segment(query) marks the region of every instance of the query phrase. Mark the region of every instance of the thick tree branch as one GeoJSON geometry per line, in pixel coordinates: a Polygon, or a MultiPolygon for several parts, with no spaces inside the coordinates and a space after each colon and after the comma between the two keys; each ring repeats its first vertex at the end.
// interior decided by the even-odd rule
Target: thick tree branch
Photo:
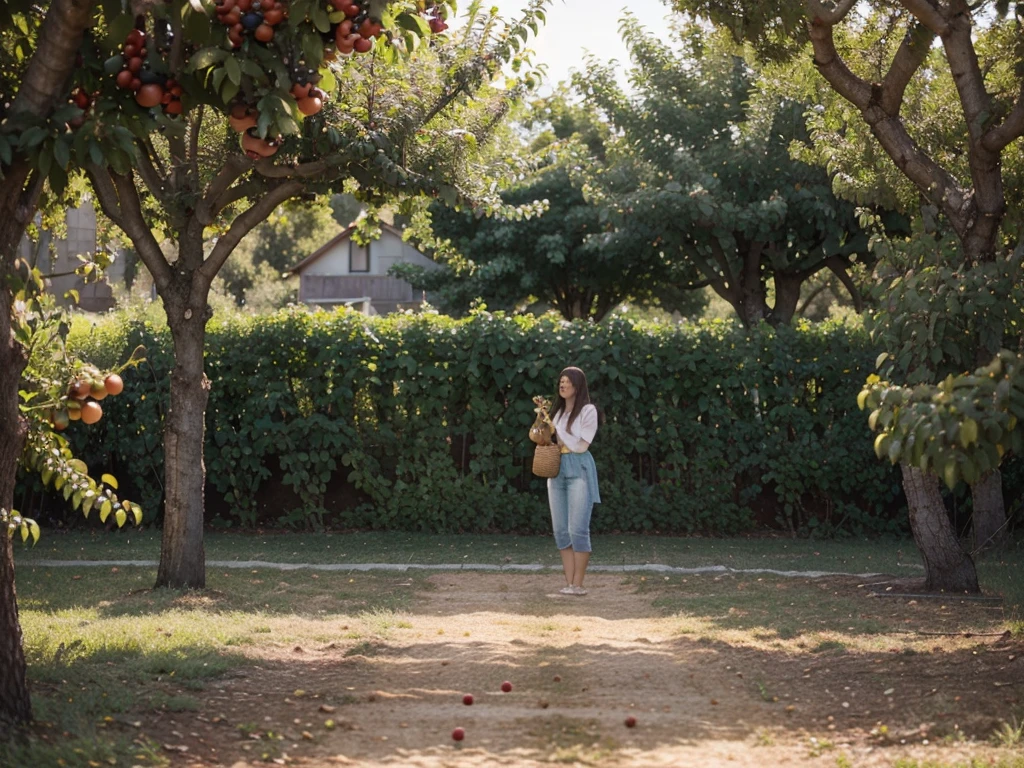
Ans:
{"type": "Polygon", "coordinates": [[[343,165],[347,161],[346,157],[340,154],[333,154],[316,161],[291,166],[287,165],[276,165],[269,157],[256,162],[254,168],[258,173],[267,178],[283,179],[310,178],[323,175],[333,168],[343,165]]]}
{"type": "Polygon", "coordinates": [[[1024,83],[1022,83],[1021,90],[1016,103],[1011,111],[1003,122],[989,130],[982,138],[982,146],[990,152],[999,153],[1012,142],[1024,134],[1024,83]]]}
{"type": "Polygon", "coordinates": [[[122,175],[94,164],[89,164],[86,170],[103,211],[131,240],[139,256],[151,274],[158,289],[161,293],[169,286],[172,279],[171,269],[146,222],[132,175],[122,175]]]}
{"type": "Polygon", "coordinates": [[[217,202],[245,171],[252,167],[252,161],[242,154],[232,154],[228,158],[217,175],[210,183],[196,211],[196,216],[205,227],[211,225],[222,206],[218,207],[217,202]]]}
{"type": "Polygon", "coordinates": [[[137,141],[136,145],[139,151],[139,164],[137,169],[142,179],[152,196],[163,205],[165,203],[164,194],[166,181],[157,169],[147,148],[148,142],[137,141]]]}
{"type": "Polygon", "coordinates": [[[715,260],[721,270],[722,277],[721,282],[721,291],[717,288],[713,277],[712,286],[720,296],[728,301],[735,307],[738,303],[739,289],[738,280],[732,272],[726,255],[720,243],[714,237],[711,242],[711,248],[715,260]]]}
{"type": "Polygon", "coordinates": [[[199,145],[200,131],[203,121],[205,113],[205,104],[200,104],[190,122],[190,136],[188,153],[190,162],[190,166],[193,177],[197,186],[200,177],[199,168],[199,145]]]}
{"type": "Polygon", "coordinates": [[[91,0],[55,0],[48,9],[39,34],[37,50],[46,51],[48,55],[36,55],[31,57],[16,96],[10,107],[8,115],[27,114],[42,117],[49,114],[64,101],[63,96],[74,67],[76,54],[81,43],[84,30],[88,25],[93,4],[91,0]]]}
{"type": "Polygon", "coordinates": [[[850,12],[856,4],[857,0],[840,0],[832,10],[826,9],[825,4],[818,0],[807,0],[807,6],[808,12],[812,19],[812,24],[815,20],[820,23],[832,26],[842,21],[850,12]]]}
{"type": "Polygon", "coordinates": [[[926,60],[935,34],[925,25],[915,22],[907,32],[882,83],[881,106],[886,113],[893,116],[898,115],[901,109],[907,85],[926,60]]]}
{"type": "Polygon", "coordinates": [[[873,87],[851,71],[836,51],[832,26],[811,24],[809,34],[814,52],[816,67],[833,89],[859,109],[865,121],[880,144],[903,174],[920,189],[926,198],[946,214],[957,233],[963,237],[973,219],[974,199],[952,175],[919,148],[898,116],[887,113],[876,99],[873,87]]]}
{"type": "Polygon", "coordinates": [[[230,205],[240,200],[255,196],[258,192],[264,189],[264,184],[255,180],[249,181],[237,184],[224,192],[214,203],[213,212],[214,218],[218,215],[226,208],[230,205]]]}
{"type": "Polygon", "coordinates": [[[901,0],[901,4],[936,35],[941,36],[947,32],[949,24],[946,18],[931,0],[901,0]]]}
{"type": "Polygon", "coordinates": [[[862,312],[864,307],[863,303],[863,299],[858,288],[849,273],[847,263],[841,256],[831,256],[826,261],[828,268],[834,273],[850,294],[857,312],[862,312]]]}
{"type": "Polygon", "coordinates": [[[263,221],[283,202],[299,194],[304,188],[302,181],[290,180],[282,183],[268,191],[265,196],[236,218],[226,233],[218,239],[216,244],[198,272],[207,284],[211,282],[242,237],[263,221]]]}
{"type": "Polygon", "coordinates": [[[94,164],[88,164],[86,168],[86,172],[98,201],[103,212],[110,221],[127,234],[118,194],[108,174],[106,169],[94,164]]]}

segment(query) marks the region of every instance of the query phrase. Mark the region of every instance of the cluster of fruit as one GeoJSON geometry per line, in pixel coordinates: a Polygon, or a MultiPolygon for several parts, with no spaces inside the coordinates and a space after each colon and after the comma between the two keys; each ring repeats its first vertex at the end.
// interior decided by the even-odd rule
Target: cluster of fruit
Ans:
{"type": "Polygon", "coordinates": [[[330,4],[333,10],[344,14],[346,18],[337,25],[334,32],[336,49],[339,54],[346,55],[369,52],[373,46],[373,40],[379,37],[384,31],[380,21],[370,18],[368,10],[360,0],[330,0],[330,4]]]}
{"type": "Polygon", "coordinates": [[[129,32],[122,47],[123,68],[117,73],[116,82],[119,88],[132,91],[138,104],[147,109],[161,105],[165,115],[182,115],[183,108],[181,97],[183,90],[180,84],[174,79],[153,71],[146,66],[147,48],[147,36],[142,30],[136,28],[129,32]]]}
{"type": "Polygon", "coordinates": [[[255,109],[244,104],[236,104],[230,111],[228,119],[230,127],[241,134],[240,143],[243,150],[248,157],[255,160],[271,156],[277,152],[281,142],[277,140],[259,138],[257,131],[258,114],[255,109]]]}
{"type": "Polygon", "coordinates": [[[287,18],[287,11],[283,3],[273,0],[216,0],[216,14],[219,21],[229,28],[228,37],[234,48],[241,47],[246,34],[250,34],[260,43],[269,43],[275,36],[275,27],[287,18]]]}
{"type": "Polygon", "coordinates": [[[101,419],[103,412],[99,402],[109,395],[113,396],[122,393],[124,386],[121,377],[115,373],[102,374],[96,369],[87,369],[82,376],[71,383],[68,389],[66,401],[63,408],[50,412],[50,422],[56,430],[61,431],[67,428],[70,422],[80,420],[86,424],[94,424],[101,419]]]}

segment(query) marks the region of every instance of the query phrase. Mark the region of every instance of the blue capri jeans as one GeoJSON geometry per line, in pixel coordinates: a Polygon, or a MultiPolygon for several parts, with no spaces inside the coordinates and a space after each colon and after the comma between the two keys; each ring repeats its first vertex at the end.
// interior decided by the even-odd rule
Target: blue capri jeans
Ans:
{"type": "Polygon", "coordinates": [[[591,552],[591,546],[589,529],[593,505],[600,502],[596,468],[592,455],[588,452],[561,454],[559,476],[548,479],[548,495],[555,541],[559,550],[571,547],[576,552],[591,552]]]}

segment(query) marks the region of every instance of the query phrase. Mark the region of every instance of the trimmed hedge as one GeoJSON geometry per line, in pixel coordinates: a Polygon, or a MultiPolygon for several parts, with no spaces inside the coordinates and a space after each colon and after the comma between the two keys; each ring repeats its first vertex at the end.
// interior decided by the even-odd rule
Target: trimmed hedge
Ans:
{"type": "MultiPolygon", "coordinates": [[[[550,527],[544,483],[530,474],[532,395],[553,395],[559,371],[569,363],[582,368],[605,420],[593,445],[604,503],[594,510],[593,531],[738,533],[762,522],[797,532],[880,532],[905,530],[903,499],[896,470],[875,458],[865,416],[857,410],[856,397],[877,353],[863,331],[829,323],[747,333],[728,323],[659,327],[616,320],[600,325],[480,313],[460,321],[432,314],[368,318],[352,311],[312,312],[293,307],[271,316],[236,317],[209,325],[206,367],[212,386],[207,418],[206,454],[208,511],[212,523],[428,531],[546,531],[550,527]]],[[[87,335],[74,334],[79,353],[102,366],[125,358],[137,344],[146,345],[148,364],[126,372],[126,393],[104,401],[105,418],[92,428],[72,425],[75,447],[95,471],[110,470],[143,501],[150,519],[159,508],[162,477],[161,419],[167,408],[171,361],[167,329],[114,315],[87,335]]]]}

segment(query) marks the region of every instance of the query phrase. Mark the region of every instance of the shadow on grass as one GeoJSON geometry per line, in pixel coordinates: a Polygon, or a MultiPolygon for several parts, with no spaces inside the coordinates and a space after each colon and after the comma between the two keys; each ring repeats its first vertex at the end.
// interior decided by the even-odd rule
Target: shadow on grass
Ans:
{"type": "Polygon", "coordinates": [[[405,610],[414,603],[416,593],[430,590],[428,576],[421,574],[348,574],[252,569],[248,571],[208,570],[206,590],[152,589],[157,572],[147,568],[81,569],[27,567],[18,573],[19,603],[23,609],[54,614],[70,611],[86,611],[98,617],[157,615],[171,611],[197,611],[207,614],[253,613],[317,618],[332,614],[405,610]]]}

